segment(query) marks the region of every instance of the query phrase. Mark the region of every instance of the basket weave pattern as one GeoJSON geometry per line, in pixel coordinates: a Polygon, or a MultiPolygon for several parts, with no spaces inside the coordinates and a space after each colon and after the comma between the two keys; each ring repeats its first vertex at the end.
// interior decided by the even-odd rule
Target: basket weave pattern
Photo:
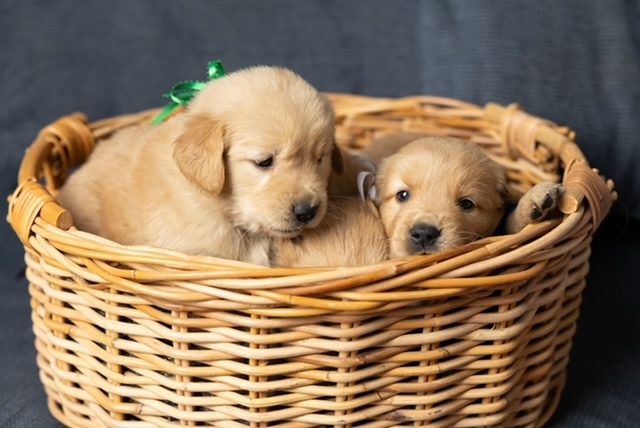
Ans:
{"type": "Polygon", "coordinates": [[[561,167],[567,195],[562,205],[565,218],[528,227],[518,234],[488,238],[442,254],[398,259],[376,265],[341,269],[268,269],[222,259],[189,256],[155,248],[123,246],[74,229],[70,215],[52,199],[72,167],[82,164],[97,142],[124,126],[151,121],[156,110],[89,123],[81,114],[68,116],[45,128],[27,153],[20,171],[19,187],[10,200],[9,220],[24,244],[40,375],[54,416],[67,425],[77,427],[179,427],[183,426],[262,427],[518,426],[540,426],[550,417],[560,398],[587,271],[591,236],[610,208],[613,184],[599,179],[573,141],[573,132],[509,107],[490,105],[483,108],[453,100],[431,97],[415,97],[392,100],[333,94],[339,143],[357,150],[382,133],[403,130],[465,138],[483,147],[490,156],[507,168],[511,189],[520,193],[542,180],[560,180],[561,167]]]}

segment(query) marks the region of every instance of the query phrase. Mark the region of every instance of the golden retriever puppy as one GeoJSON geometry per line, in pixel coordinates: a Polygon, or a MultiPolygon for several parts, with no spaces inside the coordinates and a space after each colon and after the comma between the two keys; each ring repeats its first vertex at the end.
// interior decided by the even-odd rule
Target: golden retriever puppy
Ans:
{"type": "Polygon", "coordinates": [[[334,142],[334,115],[329,102],[303,79],[289,70],[271,67],[255,67],[233,73],[209,83],[182,113],[154,127],[142,125],[125,129],[98,145],[90,158],[64,185],[58,197],[61,204],[71,211],[77,228],[123,243],[151,245],[193,254],[214,256],[267,265],[271,243],[275,237],[290,238],[318,225],[326,211],[328,181],[331,168],[341,171],[341,158],[334,142]]]}
{"type": "Polygon", "coordinates": [[[455,247],[493,233],[500,221],[504,210],[506,181],[503,169],[483,153],[478,147],[461,140],[437,137],[425,137],[411,142],[381,161],[376,179],[377,203],[388,238],[392,257],[431,253],[455,247]]]}
{"type": "MultiPolygon", "coordinates": [[[[392,257],[416,254],[428,254],[459,246],[494,233],[510,203],[506,189],[506,179],[504,169],[484,154],[480,148],[463,140],[439,137],[426,137],[415,140],[399,136],[393,148],[401,147],[397,152],[381,161],[376,182],[377,190],[377,203],[388,238],[392,257]]],[[[561,184],[544,182],[535,186],[519,200],[517,206],[506,219],[505,228],[507,233],[516,233],[528,224],[543,220],[556,213],[562,190],[561,184]]],[[[372,151],[381,152],[376,146],[385,141],[373,143],[372,151]]]]}
{"type": "MultiPolygon", "coordinates": [[[[350,266],[383,261],[387,258],[433,253],[459,246],[494,233],[502,219],[507,203],[506,181],[504,169],[488,157],[477,146],[461,140],[439,137],[416,138],[416,134],[394,134],[374,141],[365,153],[374,159],[381,159],[374,186],[363,185],[363,196],[376,202],[374,210],[364,202],[330,200],[330,209],[339,213],[313,231],[306,231],[296,240],[278,242],[275,261],[276,265],[305,266],[350,266]]],[[[517,232],[526,225],[543,219],[555,212],[562,190],[560,185],[553,183],[540,183],[523,196],[505,222],[508,233],[517,232]]]]}

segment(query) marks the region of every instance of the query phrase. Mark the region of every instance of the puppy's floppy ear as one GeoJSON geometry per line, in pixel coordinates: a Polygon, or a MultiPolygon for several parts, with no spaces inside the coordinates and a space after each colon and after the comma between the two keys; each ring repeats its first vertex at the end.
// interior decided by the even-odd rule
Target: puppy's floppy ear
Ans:
{"type": "Polygon", "coordinates": [[[343,156],[341,151],[338,145],[334,140],[332,152],[331,157],[331,163],[333,170],[337,172],[338,174],[342,174],[344,167],[343,156]]]}
{"type": "Polygon", "coordinates": [[[183,133],[174,141],[173,157],[179,168],[186,178],[206,191],[216,195],[222,192],[225,178],[223,153],[224,149],[224,128],[222,123],[205,114],[197,114],[189,118],[185,123],[183,133]]]}

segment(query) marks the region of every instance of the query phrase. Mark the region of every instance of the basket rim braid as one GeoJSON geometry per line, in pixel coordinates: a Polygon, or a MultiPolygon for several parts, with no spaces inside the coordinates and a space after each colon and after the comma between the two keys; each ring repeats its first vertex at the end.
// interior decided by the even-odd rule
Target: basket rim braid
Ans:
{"type": "Polygon", "coordinates": [[[54,416],[69,426],[173,427],[178,426],[378,427],[395,426],[541,426],[551,416],[560,398],[588,264],[591,238],[616,198],[612,181],[602,178],[577,147],[573,130],[525,113],[516,104],[505,107],[492,103],[483,107],[443,97],[416,96],[393,99],[346,94],[328,94],[336,113],[336,136],[338,143],[358,152],[374,137],[394,130],[460,137],[482,147],[488,155],[506,168],[511,190],[522,193],[541,180],[562,180],[565,190],[560,207],[565,217],[528,226],[517,234],[489,237],[439,254],[395,259],[368,266],[337,268],[268,268],[226,259],[188,255],[149,246],[124,246],[74,228],[72,217],[54,198],[70,171],[84,162],[99,141],[127,126],[150,123],[158,109],[89,122],[86,116],[76,112],[44,127],[24,156],[15,192],[9,197],[8,219],[24,246],[40,375],[54,416]]]}

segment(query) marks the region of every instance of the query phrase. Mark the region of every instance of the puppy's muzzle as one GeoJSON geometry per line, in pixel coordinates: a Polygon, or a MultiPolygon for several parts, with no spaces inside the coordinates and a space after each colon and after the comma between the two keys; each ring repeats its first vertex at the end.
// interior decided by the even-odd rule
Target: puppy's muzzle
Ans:
{"type": "Polygon", "coordinates": [[[409,232],[409,242],[410,252],[414,254],[420,253],[433,252],[436,248],[437,243],[442,231],[432,224],[425,224],[419,223],[412,227],[409,232]]]}
{"type": "Polygon", "coordinates": [[[297,224],[302,226],[307,224],[311,222],[316,216],[318,212],[319,208],[319,204],[315,205],[311,205],[307,203],[300,203],[292,206],[292,210],[293,216],[297,224]]]}

